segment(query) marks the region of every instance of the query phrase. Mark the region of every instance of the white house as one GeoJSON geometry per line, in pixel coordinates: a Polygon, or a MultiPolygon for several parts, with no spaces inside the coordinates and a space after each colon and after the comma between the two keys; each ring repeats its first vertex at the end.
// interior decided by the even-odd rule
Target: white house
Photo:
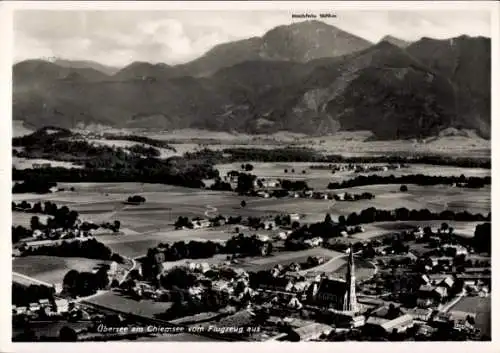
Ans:
{"type": "Polygon", "coordinates": [[[56,299],[55,302],[56,309],[57,313],[64,313],[68,312],[69,308],[69,304],[68,300],[64,299],[56,299]]]}

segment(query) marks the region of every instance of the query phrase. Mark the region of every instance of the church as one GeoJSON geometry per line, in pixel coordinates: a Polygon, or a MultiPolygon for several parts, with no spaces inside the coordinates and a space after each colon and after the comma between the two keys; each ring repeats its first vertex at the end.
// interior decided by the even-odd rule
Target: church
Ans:
{"type": "Polygon", "coordinates": [[[353,251],[352,252],[352,246],[349,251],[348,261],[346,274],[344,279],[323,278],[317,283],[312,283],[309,295],[315,305],[324,306],[339,311],[349,313],[354,313],[358,312],[358,306],[356,296],[356,282],[353,251]]]}

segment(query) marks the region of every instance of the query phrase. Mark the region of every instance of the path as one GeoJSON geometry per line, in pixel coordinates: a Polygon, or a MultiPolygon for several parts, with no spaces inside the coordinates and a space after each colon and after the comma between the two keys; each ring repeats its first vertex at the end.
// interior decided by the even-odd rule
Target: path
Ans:
{"type": "Polygon", "coordinates": [[[209,218],[212,218],[216,216],[217,208],[209,205],[206,205],[207,210],[204,213],[205,216],[209,218]]]}
{"type": "MultiPolygon", "coordinates": [[[[35,284],[43,285],[45,286],[52,287],[55,285],[37,279],[17,272],[12,272],[13,280],[15,283],[15,277],[18,277],[35,284]]],[[[25,283],[20,283],[23,284],[25,283]]]]}

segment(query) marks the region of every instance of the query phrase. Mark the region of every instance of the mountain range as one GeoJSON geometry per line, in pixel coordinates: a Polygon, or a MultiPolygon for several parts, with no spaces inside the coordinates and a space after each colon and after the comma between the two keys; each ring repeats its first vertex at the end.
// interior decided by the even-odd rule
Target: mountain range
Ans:
{"type": "Polygon", "coordinates": [[[155,129],[195,128],[252,133],[274,132],[283,130],[312,134],[334,133],[339,130],[371,130],[378,139],[420,138],[437,134],[448,127],[474,129],[483,137],[490,137],[491,42],[489,38],[462,36],[445,40],[426,38],[410,43],[389,36],[375,44],[319,21],[306,21],[272,29],[262,36],[218,45],[196,60],[181,65],[153,64],[145,62],[135,62],[121,69],[108,67],[88,61],[57,61],[27,60],[13,66],[13,117],[35,127],[50,125],[65,127],[94,123],[120,127],[137,127],[155,129]]]}

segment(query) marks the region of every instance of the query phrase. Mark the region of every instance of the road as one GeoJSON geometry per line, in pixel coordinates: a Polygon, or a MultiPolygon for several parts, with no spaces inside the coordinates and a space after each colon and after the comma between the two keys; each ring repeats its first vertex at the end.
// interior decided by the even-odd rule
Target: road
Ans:
{"type": "MultiPolygon", "coordinates": [[[[16,277],[19,278],[23,279],[34,284],[40,285],[44,285],[49,287],[53,287],[54,285],[55,284],[48,283],[29,276],[16,272],[12,272],[13,280],[15,283],[16,281],[16,277]]],[[[19,282],[17,283],[24,284],[25,284],[25,282],[19,282]]]]}
{"type": "MultiPolygon", "coordinates": [[[[125,273],[123,277],[120,281],[119,284],[121,285],[127,278],[132,271],[136,269],[137,265],[137,261],[135,260],[139,257],[135,258],[126,258],[131,261],[132,261],[132,267],[125,273]]],[[[141,255],[140,257],[142,257],[141,255]]]]}
{"type": "Polygon", "coordinates": [[[440,311],[445,313],[447,312],[454,306],[465,296],[466,292],[465,290],[461,290],[463,291],[455,298],[450,302],[441,307],[440,311]]]}

